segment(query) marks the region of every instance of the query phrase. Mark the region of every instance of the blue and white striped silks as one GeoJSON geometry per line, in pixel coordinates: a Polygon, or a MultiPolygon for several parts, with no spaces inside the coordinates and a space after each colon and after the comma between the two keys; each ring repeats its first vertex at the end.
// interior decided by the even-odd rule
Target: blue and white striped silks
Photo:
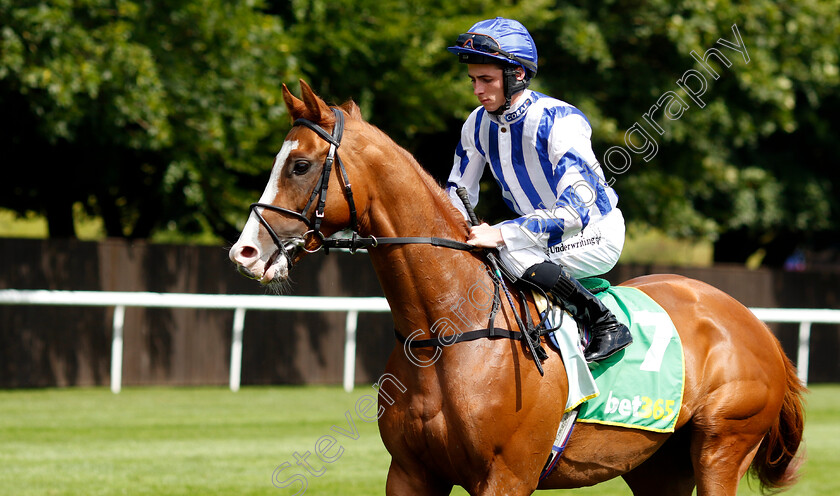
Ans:
{"type": "Polygon", "coordinates": [[[526,89],[516,106],[501,116],[493,116],[480,107],[473,111],[463,126],[447,188],[454,204],[466,214],[454,190],[461,185],[466,188],[473,206],[478,203],[479,184],[485,165],[489,165],[507,206],[520,217],[499,224],[508,249],[514,250],[537,244],[545,248],[553,246],[576,234],[588,225],[596,222],[615,208],[618,198],[614,190],[605,183],[604,175],[590,144],[591,127],[584,114],[566,102],[526,89]]]}

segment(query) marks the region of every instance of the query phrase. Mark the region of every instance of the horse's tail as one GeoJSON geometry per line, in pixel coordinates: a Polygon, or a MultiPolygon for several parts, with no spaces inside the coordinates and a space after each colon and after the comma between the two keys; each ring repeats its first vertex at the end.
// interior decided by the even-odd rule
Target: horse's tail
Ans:
{"type": "Polygon", "coordinates": [[[784,360],[786,372],[786,388],[781,411],[777,420],[762,441],[751,466],[753,474],[757,477],[763,492],[783,489],[797,482],[799,469],[804,460],[804,453],[797,454],[803,436],[804,424],[803,395],[807,390],[798,377],[794,366],[778,345],[784,360]]]}

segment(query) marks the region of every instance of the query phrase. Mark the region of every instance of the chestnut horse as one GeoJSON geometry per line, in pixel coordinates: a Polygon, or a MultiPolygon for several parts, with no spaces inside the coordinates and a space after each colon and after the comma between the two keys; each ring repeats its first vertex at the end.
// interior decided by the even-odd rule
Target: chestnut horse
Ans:
{"type": "MultiPolygon", "coordinates": [[[[411,349],[411,357],[397,340],[386,367],[388,377],[405,388],[380,389],[379,432],[392,458],[386,484],[387,495],[444,495],[458,484],[474,495],[528,495],[538,489],[583,487],[622,476],[636,495],[691,495],[695,485],[699,495],[735,495],[740,480],[751,466],[763,488],[784,488],[794,482],[801,457],[796,455],[803,433],[802,395],[805,390],[776,338],[748,309],[724,293],[699,281],[672,275],[652,275],[623,283],[645,292],[668,312],[684,344],[685,374],[684,398],[674,433],[660,433],[593,424],[578,424],[558,464],[547,478],[539,480],[557,430],[569,390],[562,357],[552,352],[542,363],[546,375],[541,377],[522,341],[489,337],[445,346],[411,349]]],[[[427,243],[429,237],[463,241],[469,232],[466,222],[431,176],[403,149],[362,118],[354,102],[331,108],[301,81],[302,100],[283,89],[285,102],[295,123],[276,158],[266,190],[229,255],[241,272],[271,286],[287,279],[292,264],[324,243],[324,237],[351,226],[360,238],[353,247],[365,246],[392,311],[396,332],[403,338],[431,339],[443,333],[441,322],[479,329],[488,327],[488,308],[463,303],[476,284],[493,288],[482,254],[427,243]],[[424,237],[399,244],[392,238],[424,237]]],[[[502,306],[492,323],[496,328],[516,329],[514,310],[536,314],[531,300],[502,306]]]]}

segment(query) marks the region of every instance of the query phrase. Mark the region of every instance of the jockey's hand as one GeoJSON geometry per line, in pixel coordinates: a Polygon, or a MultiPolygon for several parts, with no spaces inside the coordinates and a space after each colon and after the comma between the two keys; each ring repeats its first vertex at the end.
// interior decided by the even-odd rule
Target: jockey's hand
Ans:
{"type": "Polygon", "coordinates": [[[470,233],[467,244],[481,248],[497,248],[504,245],[504,241],[500,229],[491,226],[486,223],[479,224],[481,225],[471,227],[470,233]]]}

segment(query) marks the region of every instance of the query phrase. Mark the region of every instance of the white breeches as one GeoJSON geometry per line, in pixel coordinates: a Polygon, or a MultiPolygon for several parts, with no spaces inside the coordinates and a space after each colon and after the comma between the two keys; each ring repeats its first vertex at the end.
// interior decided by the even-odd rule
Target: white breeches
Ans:
{"type": "Polygon", "coordinates": [[[612,269],[617,262],[622,251],[625,237],[625,227],[623,215],[619,209],[615,208],[595,224],[589,224],[584,230],[556,245],[546,248],[532,246],[512,251],[503,246],[499,250],[500,259],[507,269],[520,276],[530,267],[538,263],[549,261],[565,267],[572,277],[579,278],[602,275],[612,269]]]}

